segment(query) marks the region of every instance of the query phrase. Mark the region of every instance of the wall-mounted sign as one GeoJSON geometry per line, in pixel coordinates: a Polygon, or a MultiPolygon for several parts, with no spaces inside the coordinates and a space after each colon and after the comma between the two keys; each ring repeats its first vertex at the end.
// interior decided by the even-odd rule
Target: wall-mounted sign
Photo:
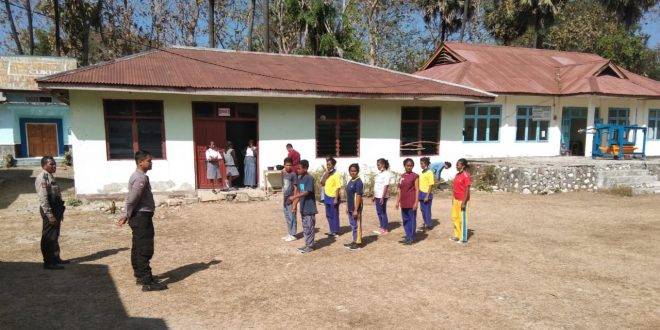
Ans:
{"type": "Polygon", "coordinates": [[[229,108],[217,108],[217,116],[222,117],[227,117],[231,116],[231,109],[229,108]]]}
{"type": "Polygon", "coordinates": [[[532,120],[535,121],[547,121],[551,120],[552,116],[551,106],[534,106],[532,110],[532,120]]]}

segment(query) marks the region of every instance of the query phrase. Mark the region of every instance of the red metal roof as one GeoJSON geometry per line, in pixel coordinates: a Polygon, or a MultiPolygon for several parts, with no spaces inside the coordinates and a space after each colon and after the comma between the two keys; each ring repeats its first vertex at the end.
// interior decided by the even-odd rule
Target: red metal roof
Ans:
{"type": "Polygon", "coordinates": [[[332,96],[345,95],[370,95],[386,97],[401,96],[407,98],[457,97],[475,99],[492,99],[494,95],[475,89],[366,65],[338,58],[271,54],[263,53],[223,51],[211,49],[174,47],[139,54],[96,65],[49,76],[38,80],[40,87],[45,88],[103,87],[110,88],[174,89],[183,91],[200,90],[267,91],[289,93],[323,94],[332,96]]]}
{"type": "Polygon", "coordinates": [[[603,95],[660,98],[660,82],[630,72],[619,67],[608,60],[593,54],[526,48],[445,42],[416,75],[467,85],[494,93],[557,95],[599,94],[603,95]]]}

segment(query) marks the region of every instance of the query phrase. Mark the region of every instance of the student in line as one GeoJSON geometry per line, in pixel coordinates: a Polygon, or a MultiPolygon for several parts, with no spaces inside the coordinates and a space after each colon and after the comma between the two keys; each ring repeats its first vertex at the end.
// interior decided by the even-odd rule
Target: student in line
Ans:
{"type": "Polygon", "coordinates": [[[298,191],[297,182],[297,174],[293,167],[293,160],[288,157],[284,159],[284,169],[282,170],[283,186],[283,205],[288,235],[281,238],[288,242],[296,240],[297,226],[296,211],[297,213],[297,200],[290,200],[289,197],[297,195],[298,191]]]}
{"type": "Polygon", "coordinates": [[[349,174],[351,178],[346,187],[347,201],[347,211],[349,220],[352,230],[353,238],[353,242],[343,245],[349,250],[354,251],[363,248],[362,239],[362,209],[363,205],[362,200],[364,189],[363,183],[359,176],[359,165],[355,163],[349,166],[349,174]]]}
{"type": "Polygon", "coordinates": [[[469,167],[467,160],[461,157],[456,163],[456,168],[458,172],[453,181],[453,197],[451,214],[454,227],[454,236],[449,239],[462,244],[467,244],[467,231],[468,209],[468,203],[470,199],[470,193],[471,179],[467,170],[469,167]]]}
{"type": "Polygon", "coordinates": [[[326,215],[330,231],[325,234],[329,237],[337,237],[340,232],[339,209],[340,200],[341,176],[339,172],[335,169],[336,161],[334,158],[330,157],[326,163],[327,169],[321,181],[321,185],[324,186],[325,197],[324,199],[326,215]]]}
{"type": "Polygon", "coordinates": [[[380,235],[389,233],[388,217],[386,209],[389,196],[389,186],[391,179],[391,173],[389,170],[389,161],[383,158],[377,159],[377,167],[379,171],[375,178],[373,194],[373,201],[375,205],[379,221],[379,229],[372,231],[376,234],[380,235]]]}
{"type": "MultiPolygon", "coordinates": [[[[321,185],[320,194],[320,199],[319,203],[324,204],[325,202],[325,190],[324,188],[326,178],[327,180],[327,175],[331,172],[329,172],[327,167],[326,166],[326,171],[324,172],[319,180],[320,180],[320,187],[321,185]]],[[[332,155],[328,155],[324,158],[326,159],[326,163],[331,159],[333,159],[332,155]]]]}
{"type": "Polygon", "coordinates": [[[419,178],[419,193],[418,197],[420,205],[420,209],[423,219],[423,223],[420,231],[432,230],[433,226],[431,216],[431,212],[433,196],[434,180],[434,176],[432,171],[429,167],[430,163],[430,159],[427,157],[422,157],[420,160],[420,166],[422,169],[422,173],[419,178]]]}
{"type": "Polygon", "coordinates": [[[406,158],[403,163],[406,172],[401,175],[398,186],[398,192],[397,196],[396,209],[401,208],[402,221],[406,237],[398,242],[406,245],[412,245],[414,242],[414,235],[416,227],[416,214],[418,205],[419,183],[419,177],[416,173],[412,172],[414,166],[414,162],[411,158],[406,158]]]}
{"type": "Polygon", "coordinates": [[[299,200],[299,207],[302,218],[303,234],[304,236],[305,246],[297,249],[302,253],[308,253],[313,251],[313,247],[315,235],[315,216],[318,212],[316,207],[314,181],[313,177],[308,174],[309,162],[306,160],[301,160],[297,169],[298,177],[298,192],[294,195],[289,197],[290,201],[299,200]]]}

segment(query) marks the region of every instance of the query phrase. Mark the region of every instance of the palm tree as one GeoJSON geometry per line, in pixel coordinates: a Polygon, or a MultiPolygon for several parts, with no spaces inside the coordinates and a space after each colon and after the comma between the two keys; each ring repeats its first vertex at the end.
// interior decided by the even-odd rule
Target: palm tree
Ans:
{"type": "Polygon", "coordinates": [[[658,2],[658,0],[600,0],[601,3],[608,9],[617,13],[619,21],[623,22],[626,30],[629,31],[634,23],[638,22],[645,12],[654,7],[658,2]]]}
{"type": "Polygon", "coordinates": [[[562,0],[519,0],[523,11],[527,13],[524,16],[528,17],[528,27],[532,26],[534,30],[533,39],[533,48],[541,48],[541,41],[539,37],[539,33],[551,24],[554,19],[555,14],[558,12],[558,4],[562,2],[562,0]]]}
{"type": "MultiPolygon", "coordinates": [[[[423,10],[424,14],[423,19],[426,24],[430,24],[436,20],[440,20],[438,25],[439,31],[438,36],[435,41],[436,47],[438,46],[447,39],[448,35],[458,30],[461,25],[463,6],[463,2],[460,0],[417,0],[417,5],[423,10]]],[[[466,16],[463,16],[463,19],[470,19],[466,16]]],[[[468,12],[469,16],[472,13],[468,12]]]]}

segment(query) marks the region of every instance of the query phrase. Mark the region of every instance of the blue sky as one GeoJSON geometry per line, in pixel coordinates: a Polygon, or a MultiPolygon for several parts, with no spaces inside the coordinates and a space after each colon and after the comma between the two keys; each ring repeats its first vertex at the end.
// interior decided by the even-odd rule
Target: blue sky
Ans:
{"type": "Polygon", "coordinates": [[[660,42],[660,3],[655,9],[647,13],[644,17],[641,23],[642,31],[650,36],[648,44],[649,47],[657,46],[660,42]]]}

